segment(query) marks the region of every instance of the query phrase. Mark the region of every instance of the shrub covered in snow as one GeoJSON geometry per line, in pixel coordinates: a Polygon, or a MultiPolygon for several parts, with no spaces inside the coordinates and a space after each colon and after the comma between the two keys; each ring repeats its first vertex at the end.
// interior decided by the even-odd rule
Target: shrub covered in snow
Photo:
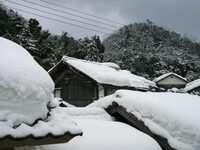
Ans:
{"type": "Polygon", "coordinates": [[[54,88],[54,84],[52,80],[46,71],[35,62],[33,58],[25,49],[18,45],[6,39],[0,37],[0,120],[5,121],[11,126],[19,126],[22,122],[26,123],[31,124],[37,119],[42,118],[46,118],[47,116],[48,110],[46,106],[48,102],[52,100],[53,96],[52,92],[54,88]]]}

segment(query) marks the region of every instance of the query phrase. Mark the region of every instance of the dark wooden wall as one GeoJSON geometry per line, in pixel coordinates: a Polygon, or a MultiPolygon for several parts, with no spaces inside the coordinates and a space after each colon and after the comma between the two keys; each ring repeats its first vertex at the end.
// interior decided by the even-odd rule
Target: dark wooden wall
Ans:
{"type": "Polygon", "coordinates": [[[75,71],[70,68],[71,67],[65,66],[63,66],[57,70],[56,77],[55,74],[53,79],[55,83],[55,88],[61,88],[61,98],[65,101],[69,103],[78,107],[83,107],[93,102],[93,101],[98,99],[98,87],[96,83],[95,82],[88,79],[82,75],[75,71]]]}

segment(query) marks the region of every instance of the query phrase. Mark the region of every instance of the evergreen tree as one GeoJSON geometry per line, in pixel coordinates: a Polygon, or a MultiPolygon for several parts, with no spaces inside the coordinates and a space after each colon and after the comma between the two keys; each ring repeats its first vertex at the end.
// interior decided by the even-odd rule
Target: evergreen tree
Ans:
{"type": "Polygon", "coordinates": [[[174,72],[179,74],[192,80],[199,78],[200,70],[200,44],[194,42],[187,37],[183,37],[179,34],[175,33],[174,31],[170,31],[162,27],[159,27],[149,20],[144,23],[138,23],[132,24],[122,27],[119,31],[114,33],[105,39],[103,43],[105,46],[104,61],[111,61],[116,63],[120,65],[120,67],[130,70],[133,73],[144,76],[151,79],[155,78],[164,73],[170,72],[174,72]]]}
{"type": "Polygon", "coordinates": [[[38,50],[36,47],[36,42],[37,42],[33,37],[33,36],[30,32],[30,30],[26,27],[25,26],[22,30],[22,31],[18,36],[19,44],[23,47],[33,56],[37,56],[38,50]]]}
{"type": "Polygon", "coordinates": [[[79,45],[80,45],[78,50],[77,53],[77,57],[83,59],[84,59],[92,61],[96,61],[101,62],[103,60],[103,56],[104,50],[105,49],[98,36],[93,36],[93,38],[92,36],[90,40],[88,37],[86,37],[83,39],[79,39],[79,45]]]}
{"type": "Polygon", "coordinates": [[[31,34],[31,36],[32,34],[34,38],[37,39],[41,36],[40,35],[42,28],[39,24],[39,22],[35,19],[31,18],[28,22],[28,27],[31,34]]]}

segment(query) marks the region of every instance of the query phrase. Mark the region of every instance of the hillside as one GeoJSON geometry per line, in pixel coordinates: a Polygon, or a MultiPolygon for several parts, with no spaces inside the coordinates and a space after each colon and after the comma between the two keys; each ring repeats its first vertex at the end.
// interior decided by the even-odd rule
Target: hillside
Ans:
{"type": "Polygon", "coordinates": [[[192,80],[199,78],[200,72],[200,44],[196,43],[185,37],[181,37],[181,35],[158,26],[148,20],[144,23],[137,23],[128,25],[123,27],[105,39],[102,44],[100,39],[97,35],[90,38],[86,37],[85,38],[76,40],[66,32],[61,35],[53,35],[47,30],[43,30],[38,21],[34,18],[28,19],[23,18],[23,16],[1,4],[0,5],[0,36],[11,40],[22,46],[29,51],[29,52],[41,66],[47,70],[60,60],[63,55],[66,55],[77,58],[95,61],[106,61],[116,62],[121,68],[130,70],[133,73],[147,78],[152,79],[164,73],[172,71],[192,80]]]}
{"type": "Polygon", "coordinates": [[[102,61],[104,51],[104,47],[101,42],[99,36],[92,36],[91,38],[85,37],[86,38],[76,40],[66,32],[63,32],[62,35],[55,35],[51,34],[48,30],[42,30],[42,28],[37,20],[33,18],[27,19],[22,16],[17,12],[12,10],[1,4],[0,5],[0,36],[15,42],[17,43],[26,49],[44,69],[48,70],[53,66],[61,59],[63,55],[66,55],[82,59],[90,60],[95,61],[102,61]]]}
{"type": "Polygon", "coordinates": [[[194,42],[187,37],[183,37],[179,34],[175,33],[174,31],[170,31],[162,27],[160,27],[148,20],[144,23],[137,23],[128,25],[123,27],[108,37],[103,41],[104,47],[105,45],[104,61],[111,61],[116,63],[122,67],[122,68],[130,70],[133,74],[141,75],[150,79],[157,77],[162,74],[172,71],[178,74],[191,80],[198,78],[200,74],[200,44],[194,42]]]}

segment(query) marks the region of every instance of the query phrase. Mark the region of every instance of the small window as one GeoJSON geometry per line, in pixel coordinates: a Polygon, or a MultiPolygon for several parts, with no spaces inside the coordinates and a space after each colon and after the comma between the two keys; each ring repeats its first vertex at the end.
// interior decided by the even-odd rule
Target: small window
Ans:
{"type": "Polygon", "coordinates": [[[54,93],[54,97],[57,98],[61,98],[61,88],[55,88],[54,93]]]}

